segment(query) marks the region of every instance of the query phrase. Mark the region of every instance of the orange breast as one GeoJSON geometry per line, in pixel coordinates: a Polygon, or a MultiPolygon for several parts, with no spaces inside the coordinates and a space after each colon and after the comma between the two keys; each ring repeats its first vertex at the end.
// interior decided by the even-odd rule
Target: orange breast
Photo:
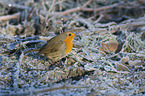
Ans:
{"type": "Polygon", "coordinates": [[[73,38],[76,36],[74,35],[76,34],[72,33],[71,32],[72,36],[67,36],[65,40],[64,40],[66,48],[65,50],[65,54],[68,54],[70,51],[71,53],[71,51],[73,47],[73,38]]]}

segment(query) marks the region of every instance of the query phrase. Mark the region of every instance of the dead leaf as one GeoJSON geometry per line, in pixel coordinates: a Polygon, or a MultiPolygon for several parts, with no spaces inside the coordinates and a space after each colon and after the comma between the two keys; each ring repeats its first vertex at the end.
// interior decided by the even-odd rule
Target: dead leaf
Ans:
{"type": "MultiPolygon", "coordinates": [[[[108,41],[110,42],[106,42],[101,44],[101,48],[99,50],[106,52],[104,53],[114,52],[118,49],[119,43],[115,41],[108,41]]],[[[101,52],[99,53],[103,54],[103,52],[101,52]]]]}
{"type": "Polygon", "coordinates": [[[117,71],[131,71],[127,66],[120,63],[116,63],[117,65],[116,64],[117,68],[117,71]]]}
{"type": "Polygon", "coordinates": [[[129,57],[123,57],[119,63],[115,63],[118,65],[116,65],[117,67],[117,71],[132,71],[130,70],[132,67],[133,66],[129,65],[128,61],[129,63],[129,57]]]}

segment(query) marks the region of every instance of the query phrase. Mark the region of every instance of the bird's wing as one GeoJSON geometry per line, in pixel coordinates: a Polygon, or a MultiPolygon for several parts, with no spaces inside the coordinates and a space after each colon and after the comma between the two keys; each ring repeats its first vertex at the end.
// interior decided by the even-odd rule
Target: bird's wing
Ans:
{"type": "Polygon", "coordinates": [[[38,53],[40,54],[44,54],[47,53],[45,54],[53,53],[61,51],[64,51],[65,49],[65,42],[61,40],[59,41],[51,43],[53,42],[49,42],[47,43],[43,46],[42,47],[38,53]]]}

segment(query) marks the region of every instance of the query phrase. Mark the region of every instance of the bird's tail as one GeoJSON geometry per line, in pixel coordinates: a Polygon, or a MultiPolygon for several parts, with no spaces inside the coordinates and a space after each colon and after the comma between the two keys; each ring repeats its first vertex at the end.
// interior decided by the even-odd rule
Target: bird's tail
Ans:
{"type": "Polygon", "coordinates": [[[35,51],[39,51],[40,49],[39,47],[38,49],[30,50],[23,52],[24,53],[32,52],[35,51]]]}

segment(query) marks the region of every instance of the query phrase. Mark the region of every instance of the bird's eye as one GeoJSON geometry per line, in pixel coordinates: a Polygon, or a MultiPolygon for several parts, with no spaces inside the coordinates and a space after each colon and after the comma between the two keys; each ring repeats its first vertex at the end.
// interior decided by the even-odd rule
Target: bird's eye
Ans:
{"type": "Polygon", "coordinates": [[[71,36],[71,34],[68,35],[71,36]]]}

